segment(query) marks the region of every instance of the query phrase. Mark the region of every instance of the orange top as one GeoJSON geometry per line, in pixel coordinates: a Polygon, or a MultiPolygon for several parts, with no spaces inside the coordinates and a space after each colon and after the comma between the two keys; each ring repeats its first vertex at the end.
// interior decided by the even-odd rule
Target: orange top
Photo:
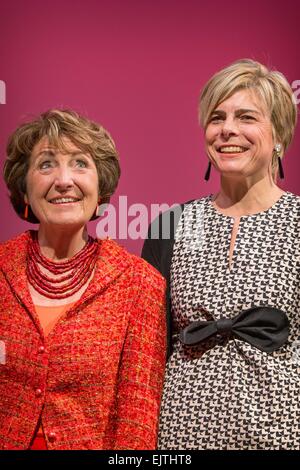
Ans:
{"type": "Polygon", "coordinates": [[[40,321],[42,327],[46,337],[54,327],[57,322],[62,315],[72,306],[73,306],[75,302],[57,306],[45,306],[35,305],[35,309],[40,321]]]}
{"type": "MultiPolygon", "coordinates": [[[[59,319],[69,308],[73,306],[75,302],[57,306],[45,306],[35,305],[35,309],[42,327],[46,337],[50,333],[59,319]]],[[[44,433],[41,425],[40,425],[36,434],[33,442],[31,447],[35,445],[37,439],[44,437],[44,433]]]]}

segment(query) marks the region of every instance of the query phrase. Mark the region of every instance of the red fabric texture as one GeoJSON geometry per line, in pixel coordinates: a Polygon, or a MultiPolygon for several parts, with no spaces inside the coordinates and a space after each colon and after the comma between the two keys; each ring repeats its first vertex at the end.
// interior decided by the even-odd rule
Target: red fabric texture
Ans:
{"type": "Polygon", "coordinates": [[[26,275],[26,249],[30,233],[26,232],[0,246],[0,340],[5,344],[6,362],[1,361],[0,400],[0,449],[28,449],[40,418],[42,422],[47,448],[56,450],[89,449],[155,449],[156,443],[158,418],[164,371],[166,343],[165,318],[165,280],[154,268],[139,258],[130,254],[112,240],[99,241],[99,253],[94,276],[80,300],[64,313],[46,337],[30,296],[26,275]]]}
{"type": "Polygon", "coordinates": [[[34,438],[33,442],[30,447],[29,450],[47,450],[47,446],[45,438],[42,436],[38,436],[38,435],[34,438]]]}

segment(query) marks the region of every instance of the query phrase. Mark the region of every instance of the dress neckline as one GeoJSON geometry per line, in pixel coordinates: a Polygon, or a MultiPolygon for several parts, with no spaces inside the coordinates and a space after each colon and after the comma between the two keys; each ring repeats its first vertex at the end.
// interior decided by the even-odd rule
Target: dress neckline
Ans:
{"type": "Polygon", "coordinates": [[[63,310],[68,308],[75,304],[77,302],[70,302],[68,303],[67,303],[59,305],[55,305],[51,306],[47,305],[43,305],[35,304],[35,307],[39,309],[52,310],[63,310]]]}
{"type": "MultiPolygon", "coordinates": [[[[254,217],[258,217],[269,214],[270,213],[274,211],[286,198],[290,193],[287,191],[280,196],[274,204],[265,210],[252,214],[239,216],[240,220],[245,219],[253,218],[254,217]]],[[[212,211],[217,215],[225,219],[229,219],[233,220],[238,217],[236,215],[236,217],[228,215],[226,215],[219,211],[215,206],[212,199],[214,195],[215,194],[210,194],[208,197],[208,204],[212,211]]]]}

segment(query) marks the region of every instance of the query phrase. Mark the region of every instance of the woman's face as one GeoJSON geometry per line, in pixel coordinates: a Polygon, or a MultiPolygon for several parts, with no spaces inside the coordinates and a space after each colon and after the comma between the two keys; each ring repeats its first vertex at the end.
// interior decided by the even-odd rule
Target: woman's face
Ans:
{"type": "Polygon", "coordinates": [[[267,175],[271,166],[274,143],[272,133],[272,126],[268,111],[258,99],[258,98],[253,90],[240,90],[218,105],[210,117],[205,132],[205,141],[207,154],[214,164],[218,171],[225,176],[247,176],[254,175],[263,177],[267,175]]]}
{"type": "Polygon", "coordinates": [[[61,138],[68,152],[63,153],[58,149],[49,144],[48,138],[44,136],[34,147],[30,159],[26,182],[27,193],[24,201],[29,204],[33,212],[42,225],[61,225],[78,227],[86,224],[92,216],[97,205],[98,197],[98,175],[95,163],[92,157],[81,150],[66,137],[61,138]]]}

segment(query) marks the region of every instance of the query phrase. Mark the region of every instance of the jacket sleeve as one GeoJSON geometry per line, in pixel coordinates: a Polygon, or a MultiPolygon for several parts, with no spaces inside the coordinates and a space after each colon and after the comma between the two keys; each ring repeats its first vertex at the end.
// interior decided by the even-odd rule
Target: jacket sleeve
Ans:
{"type": "Polygon", "coordinates": [[[161,214],[150,224],[147,237],[144,243],[141,256],[149,263],[155,267],[164,277],[166,280],[166,312],[167,334],[167,357],[169,358],[172,352],[172,322],[171,307],[170,284],[170,273],[174,242],[176,229],[184,208],[184,205],[174,205],[172,209],[161,214]]]}
{"type": "Polygon", "coordinates": [[[139,284],[136,297],[133,301],[133,307],[130,313],[128,327],[121,360],[117,394],[116,424],[114,450],[130,449],[143,450],[152,450],[156,448],[158,419],[164,374],[166,349],[165,291],[165,281],[162,276],[140,259],[139,263],[142,268],[139,274],[135,271],[135,280],[137,284],[139,276],[139,284]]]}
{"type": "Polygon", "coordinates": [[[172,209],[161,214],[150,224],[147,236],[144,243],[141,256],[149,263],[155,267],[166,279],[169,284],[170,268],[171,258],[172,254],[176,228],[182,213],[182,205],[175,205],[172,209]]]}
{"type": "Polygon", "coordinates": [[[163,269],[161,263],[161,241],[157,239],[158,240],[148,238],[144,240],[144,244],[142,250],[141,257],[163,274],[163,269]]]}

